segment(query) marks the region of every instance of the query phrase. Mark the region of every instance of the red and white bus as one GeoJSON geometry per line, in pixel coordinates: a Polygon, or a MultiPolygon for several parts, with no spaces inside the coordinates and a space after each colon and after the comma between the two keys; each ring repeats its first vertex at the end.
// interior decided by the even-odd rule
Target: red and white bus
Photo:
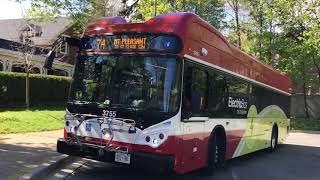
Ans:
{"type": "Polygon", "coordinates": [[[77,59],[65,117],[65,136],[57,141],[57,151],[61,153],[95,159],[100,161],[169,170],[180,174],[203,168],[211,171],[222,166],[226,160],[266,148],[274,149],[285,140],[289,129],[290,101],[291,82],[286,74],[277,72],[231,45],[216,29],[193,13],[171,13],[157,16],[143,23],[128,23],[121,17],[102,18],[89,23],[85,30],[77,59]]]}

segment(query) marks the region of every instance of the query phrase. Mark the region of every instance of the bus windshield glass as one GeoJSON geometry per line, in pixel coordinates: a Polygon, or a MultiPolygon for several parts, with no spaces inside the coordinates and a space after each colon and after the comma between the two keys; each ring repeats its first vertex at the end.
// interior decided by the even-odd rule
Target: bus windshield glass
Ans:
{"type": "Polygon", "coordinates": [[[96,55],[94,56],[80,56],[77,60],[70,96],[70,102],[82,104],[98,104],[96,105],[115,108],[119,107],[161,112],[177,112],[180,103],[181,75],[181,63],[175,57],[161,56],[122,56],[96,55]]]}

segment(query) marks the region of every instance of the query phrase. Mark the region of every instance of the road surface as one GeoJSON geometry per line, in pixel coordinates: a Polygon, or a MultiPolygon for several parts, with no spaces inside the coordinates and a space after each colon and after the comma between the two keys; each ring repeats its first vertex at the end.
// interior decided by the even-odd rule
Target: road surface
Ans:
{"type": "Polygon", "coordinates": [[[198,172],[194,172],[183,175],[175,175],[171,177],[167,177],[142,170],[132,169],[125,167],[94,161],[84,159],[69,166],[54,175],[51,179],[66,179],[71,180],[75,179],[79,180],[90,179],[127,180],[128,178],[133,179],[147,180],[166,179],[181,179],[194,180],[195,178],[199,180],[215,179],[222,180],[280,180],[320,180],[320,134],[291,133],[286,142],[286,144],[280,146],[275,152],[271,153],[267,151],[261,151],[242,157],[228,161],[227,166],[223,169],[219,170],[212,176],[205,176],[198,172]]]}

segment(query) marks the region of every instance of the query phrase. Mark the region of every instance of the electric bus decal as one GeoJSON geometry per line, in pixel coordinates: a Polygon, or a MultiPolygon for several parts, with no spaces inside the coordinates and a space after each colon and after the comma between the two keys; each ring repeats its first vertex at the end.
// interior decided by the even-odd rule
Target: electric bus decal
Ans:
{"type": "MultiPolygon", "coordinates": [[[[285,119],[287,119],[287,118],[284,112],[279,107],[275,105],[271,105],[266,107],[260,112],[258,114],[256,106],[252,105],[250,108],[247,116],[245,133],[241,139],[241,140],[236,149],[232,157],[236,157],[250,153],[261,149],[266,148],[269,146],[269,139],[267,139],[261,138],[266,135],[261,133],[268,131],[267,130],[272,126],[267,126],[267,124],[270,124],[280,122],[285,119]]],[[[267,132],[267,137],[271,136],[271,131],[267,132]]]]}
{"type": "Polygon", "coordinates": [[[247,112],[248,108],[248,98],[246,97],[239,97],[229,96],[228,101],[228,108],[231,108],[235,110],[235,112],[234,113],[238,115],[246,115],[248,111],[247,112]]]}

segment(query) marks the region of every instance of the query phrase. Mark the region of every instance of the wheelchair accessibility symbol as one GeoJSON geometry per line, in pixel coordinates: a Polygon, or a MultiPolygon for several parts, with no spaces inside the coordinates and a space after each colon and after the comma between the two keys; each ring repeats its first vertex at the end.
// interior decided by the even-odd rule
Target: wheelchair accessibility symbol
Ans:
{"type": "Polygon", "coordinates": [[[86,123],[85,128],[85,129],[87,132],[91,132],[91,128],[92,124],[90,123],[86,123]]]}

